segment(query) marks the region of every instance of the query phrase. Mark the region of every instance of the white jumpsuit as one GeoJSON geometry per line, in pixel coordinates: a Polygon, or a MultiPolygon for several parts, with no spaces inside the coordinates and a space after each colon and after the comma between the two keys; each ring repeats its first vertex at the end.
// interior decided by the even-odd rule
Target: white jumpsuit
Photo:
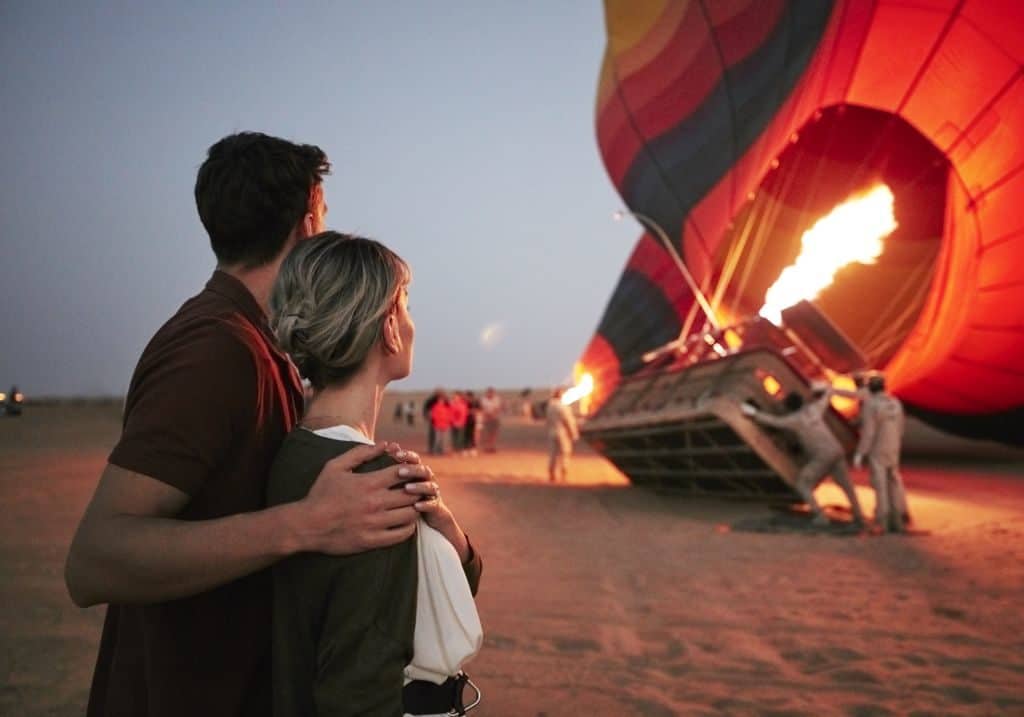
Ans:
{"type": "Polygon", "coordinates": [[[848,472],[841,444],[826,424],[825,415],[829,405],[829,395],[827,394],[786,416],[776,416],[758,411],[752,416],[758,423],[790,431],[798,439],[806,456],[806,462],[798,471],[795,488],[811,509],[817,520],[827,520],[814,495],[814,490],[829,474],[847,496],[855,521],[864,523],[864,516],[848,472]]]}
{"type": "Polygon", "coordinates": [[[861,410],[861,436],[857,452],[865,458],[876,497],[875,519],[878,525],[887,530],[895,532],[902,530],[904,516],[908,513],[904,486],[899,471],[900,452],[905,420],[902,404],[896,397],[883,393],[870,394],[864,401],[861,410]]]}
{"type": "Polygon", "coordinates": [[[549,444],[549,478],[553,482],[559,479],[565,480],[568,470],[568,462],[573,450],[573,444],[579,437],[576,421],[571,409],[563,404],[559,398],[551,398],[548,402],[546,409],[546,428],[549,444]]]}

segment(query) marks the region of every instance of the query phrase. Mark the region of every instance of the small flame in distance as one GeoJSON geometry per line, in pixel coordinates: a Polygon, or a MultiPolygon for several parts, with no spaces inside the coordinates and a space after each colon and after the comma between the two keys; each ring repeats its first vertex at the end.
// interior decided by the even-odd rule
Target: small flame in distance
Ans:
{"type": "Polygon", "coordinates": [[[589,373],[584,373],[577,384],[564,392],[561,399],[563,405],[570,405],[590,394],[594,388],[593,376],[589,373]]]}

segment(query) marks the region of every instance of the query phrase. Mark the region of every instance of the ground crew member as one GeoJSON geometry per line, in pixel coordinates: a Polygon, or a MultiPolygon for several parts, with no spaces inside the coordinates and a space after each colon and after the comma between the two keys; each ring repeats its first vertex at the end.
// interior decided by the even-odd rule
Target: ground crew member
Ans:
{"type": "Polygon", "coordinates": [[[861,437],[854,458],[854,465],[859,468],[866,458],[871,483],[876,493],[875,521],[880,528],[888,532],[901,532],[909,519],[904,486],[899,471],[900,450],[904,428],[904,411],[900,401],[886,392],[884,375],[874,373],[867,380],[868,396],[863,402],[861,409],[861,437]]]}
{"type": "Polygon", "coordinates": [[[549,462],[548,469],[550,482],[556,482],[560,480],[565,481],[567,477],[569,460],[573,450],[573,445],[579,436],[577,424],[571,409],[562,403],[563,388],[557,386],[553,391],[546,407],[546,428],[549,445],[549,462]]]}
{"type": "Polygon", "coordinates": [[[846,466],[843,448],[826,423],[825,414],[828,409],[831,392],[826,390],[812,402],[806,404],[801,393],[791,392],[785,397],[784,404],[789,413],[780,417],[760,411],[750,403],[742,404],[741,409],[744,414],[761,424],[789,431],[796,437],[803,449],[806,461],[798,471],[795,488],[811,509],[814,525],[829,525],[829,520],[814,496],[814,490],[826,477],[831,476],[848,498],[855,521],[861,526],[865,525],[864,516],[846,466]]]}

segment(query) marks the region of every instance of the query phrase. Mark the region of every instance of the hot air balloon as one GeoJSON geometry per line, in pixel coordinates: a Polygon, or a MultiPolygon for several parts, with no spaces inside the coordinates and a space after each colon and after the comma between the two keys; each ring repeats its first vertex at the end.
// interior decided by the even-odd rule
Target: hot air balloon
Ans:
{"type": "MultiPolygon", "coordinates": [[[[697,0],[606,0],[607,49],[601,70],[596,111],[597,139],[606,169],[629,211],[645,228],[577,367],[594,377],[594,402],[598,407],[654,350],[705,332],[709,317],[679,270],[684,266],[720,324],[735,322],[763,310],[769,289],[806,249],[800,242],[819,220],[844,203],[884,186],[895,225],[872,257],[809,272],[832,281],[804,296],[862,351],[871,368],[885,369],[890,387],[916,415],[946,431],[1024,445],[1024,93],[1024,4],[1015,0],[697,0]]],[[[852,239],[839,235],[825,239],[825,255],[842,254],[852,239]]]]}

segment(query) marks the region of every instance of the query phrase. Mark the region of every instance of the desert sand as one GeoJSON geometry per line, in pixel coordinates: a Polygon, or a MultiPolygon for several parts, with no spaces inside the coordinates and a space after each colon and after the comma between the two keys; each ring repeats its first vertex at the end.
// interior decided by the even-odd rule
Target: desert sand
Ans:
{"type": "MultiPolygon", "coordinates": [[[[520,417],[507,419],[497,455],[431,458],[447,500],[483,555],[485,566],[478,602],[487,635],[483,651],[467,669],[484,692],[484,715],[1024,715],[1024,459],[1019,452],[997,449],[982,453],[951,440],[933,452],[918,453],[905,471],[917,536],[870,536],[789,529],[753,533],[744,527],[773,524],[778,512],[764,505],[658,494],[632,487],[614,468],[582,446],[567,485],[546,483],[542,428],[520,417]]],[[[82,403],[28,407],[22,418],[0,418],[0,716],[83,715],[104,609],[78,610],[65,594],[61,573],[67,545],[119,430],[119,405],[82,403]]],[[[423,450],[424,426],[396,424],[386,406],[378,435],[423,450]]],[[[856,475],[862,503],[871,511],[871,492],[862,473],[856,475]]],[[[825,485],[818,496],[826,503],[842,504],[840,491],[825,485]]]]}

